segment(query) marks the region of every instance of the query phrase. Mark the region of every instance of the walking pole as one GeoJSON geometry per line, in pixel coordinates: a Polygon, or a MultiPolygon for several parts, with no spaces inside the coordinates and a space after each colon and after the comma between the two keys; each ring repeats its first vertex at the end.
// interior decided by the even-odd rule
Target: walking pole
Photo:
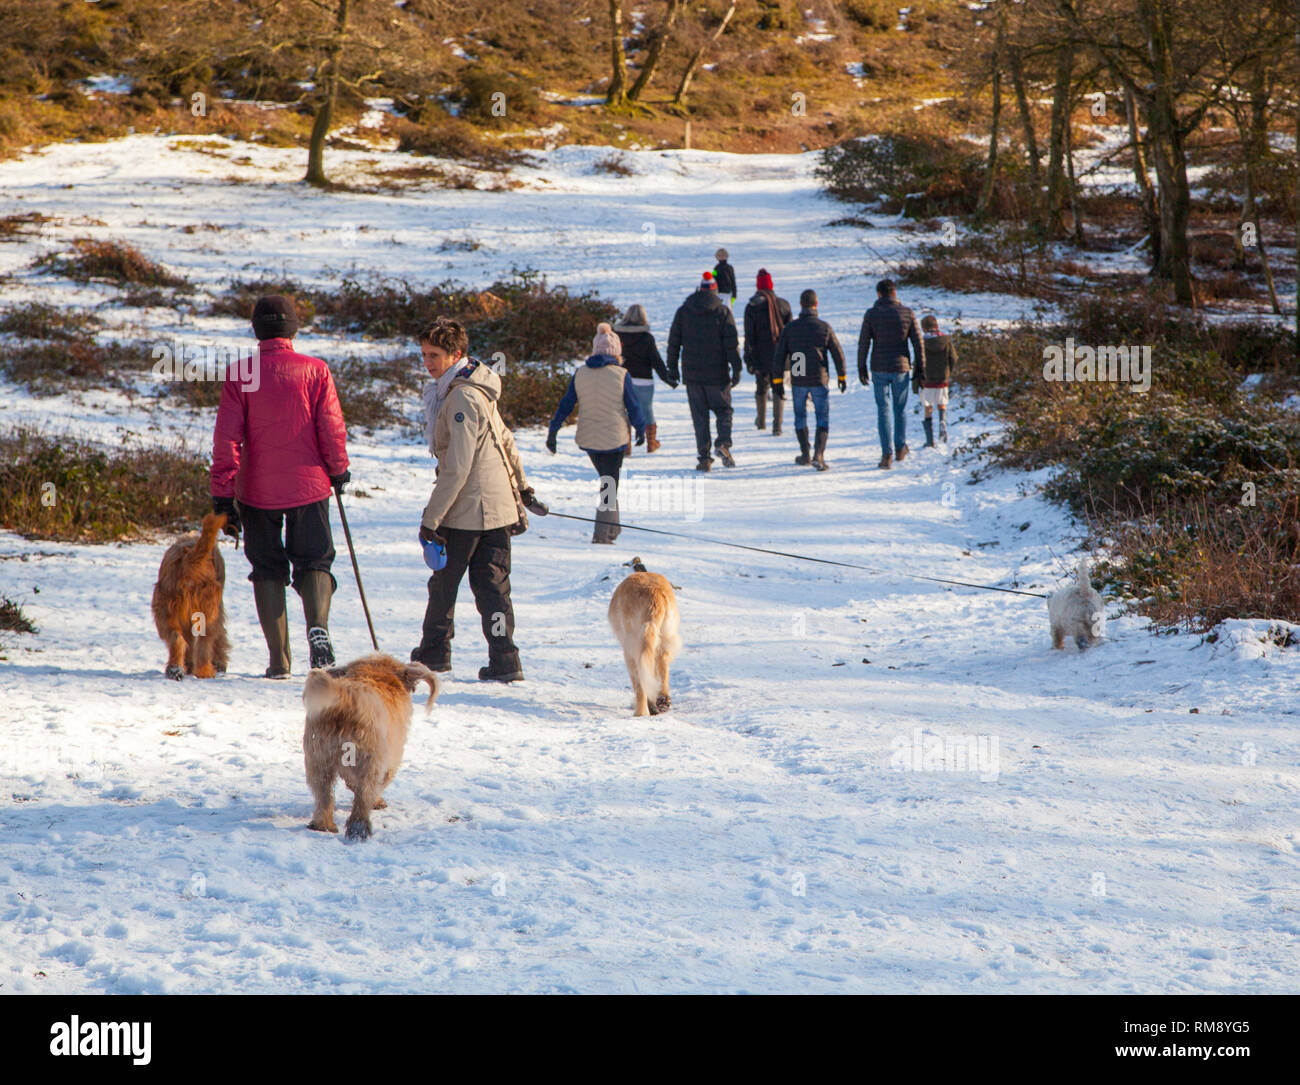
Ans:
{"type": "Polygon", "coordinates": [[[379,650],[375,633],[363,587],[348,522],[343,508],[340,491],[336,487],[334,492],[339,513],[351,559],[353,569],[374,650],[379,650]]]}

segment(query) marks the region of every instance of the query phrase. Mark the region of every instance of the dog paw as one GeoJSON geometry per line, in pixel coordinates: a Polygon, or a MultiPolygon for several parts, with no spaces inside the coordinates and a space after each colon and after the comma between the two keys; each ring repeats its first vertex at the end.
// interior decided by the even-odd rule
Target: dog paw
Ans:
{"type": "Polygon", "coordinates": [[[184,671],[180,666],[172,664],[166,667],[165,672],[165,677],[172,680],[181,681],[184,677],[184,671]]]}
{"type": "Polygon", "coordinates": [[[389,807],[385,799],[379,798],[373,803],[373,809],[385,809],[389,807]]]}
{"type": "Polygon", "coordinates": [[[359,820],[355,821],[349,819],[346,828],[345,836],[348,841],[363,841],[369,839],[372,835],[372,829],[368,822],[359,820]]]}
{"type": "Polygon", "coordinates": [[[671,706],[671,697],[664,695],[657,697],[656,704],[659,712],[666,712],[671,706]]]}
{"type": "Polygon", "coordinates": [[[313,831],[335,833],[339,831],[333,819],[326,821],[320,821],[314,820],[308,823],[308,829],[313,831]]]}
{"type": "Polygon", "coordinates": [[[201,679],[212,679],[216,677],[216,670],[210,665],[201,666],[194,671],[194,677],[201,679]]]}

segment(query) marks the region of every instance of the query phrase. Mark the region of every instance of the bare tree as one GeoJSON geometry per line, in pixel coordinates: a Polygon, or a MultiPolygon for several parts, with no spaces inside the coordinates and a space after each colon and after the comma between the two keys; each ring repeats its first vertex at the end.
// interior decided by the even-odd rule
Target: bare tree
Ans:
{"type": "Polygon", "coordinates": [[[627,95],[626,57],[624,45],[622,0],[609,0],[611,63],[612,68],[611,79],[606,98],[606,106],[620,106],[626,103],[627,95]]]}
{"type": "Polygon", "coordinates": [[[638,101],[649,85],[657,68],[677,17],[684,4],[684,0],[667,0],[667,9],[663,19],[652,31],[648,42],[646,56],[642,67],[626,97],[631,101],[638,101]]]}
{"type": "MultiPolygon", "coordinates": [[[[310,137],[307,170],[305,180],[312,185],[324,186],[329,183],[324,170],[324,148],[336,102],[348,29],[349,7],[352,0],[337,0],[333,35],[331,39],[325,64],[326,74],[310,137]]],[[[321,71],[317,70],[317,84],[321,83],[321,71]]]]}
{"type": "Polygon", "coordinates": [[[989,145],[984,179],[975,212],[977,218],[984,218],[988,213],[995,187],[1002,104],[1002,71],[1006,32],[1006,18],[1004,9],[999,5],[997,32],[991,58],[991,78],[992,100],[989,145]]]}
{"type": "Polygon", "coordinates": [[[675,105],[681,105],[684,101],[697,70],[707,50],[722,36],[736,11],[737,5],[736,0],[731,0],[727,10],[718,24],[689,61],[683,74],[673,100],[675,105]]]}

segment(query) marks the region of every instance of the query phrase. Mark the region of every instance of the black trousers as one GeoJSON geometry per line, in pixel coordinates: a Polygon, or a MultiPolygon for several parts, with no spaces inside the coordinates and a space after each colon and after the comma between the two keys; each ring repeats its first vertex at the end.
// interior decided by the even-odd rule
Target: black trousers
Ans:
{"type": "Polygon", "coordinates": [[[587,453],[601,480],[601,486],[598,507],[605,510],[618,510],[617,491],[625,451],[621,449],[613,452],[591,452],[587,453]]]}
{"type": "Polygon", "coordinates": [[[252,581],[269,580],[298,588],[302,574],[309,571],[329,572],[337,589],[331,570],[335,555],[330,522],[329,502],[327,498],[307,505],[284,509],[262,509],[238,503],[237,507],[244,531],[245,554],[252,567],[248,579],[252,581]]]}
{"type": "Polygon", "coordinates": [[[446,541],[447,565],[431,576],[428,582],[428,600],[420,644],[411,658],[431,667],[446,665],[451,661],[451,642],[454,637],[454,611],[460,583],[467,571],[489,651],[489,667],[494,673],[520,670],[519,653],[513,640],[514,618],[510,594],[511,537],[506,526],[486,531],[440,528],[439,533],[446,541]]]}
{"type": "Polygon", "coordinates": [[[700,459],[710,458],[710,411],[716,416],[717,437],[714,447],[728,449],[731,445],[732,412],[731,399],[731,390],[729,386],[707,385],[695,383],[687,383],[688,400],[695,432],[698,455],[700,459]]]}

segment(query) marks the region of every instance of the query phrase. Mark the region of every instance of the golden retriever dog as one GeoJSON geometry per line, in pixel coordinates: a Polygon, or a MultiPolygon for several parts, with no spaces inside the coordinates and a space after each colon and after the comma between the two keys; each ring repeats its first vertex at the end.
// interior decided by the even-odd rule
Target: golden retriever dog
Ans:
{"type": "Polygon", "coordinates": [[[1104,635],[1105,621],[1104,604],[1101,596],[1093,587],[1090,581],[1087,560],[1080,560],[1076,573],[1076,582],[1048,596],[1047,603],[1054,649],[1063,649],[1066,637],[1073,638],[1078,648],[1083,649],[1097,642],[1104,635]]]}
{"type": "Polygon", "coordinates": [[[169,647],[165,675],[179,681],[188,673],[204,680],[226,672],[230,645],[226,635],[223,596],[225,572],[224,561],[216,545],[218,533],[227,521],[223,514],[210,513],[203,518],[201,533],[191,534],[175,542],[164,554],[152,598],[152,610],[158,634],[169,647]]]}
{"type": "Polygon", "coordinates": [[[370,812],[387,807],[382,795],[400,765],[413,711],[411,696],[419,682],[426,682],[430,690],[425,713],[430,712],[440,690],[436,675],[421,663],[403,663],[386,654],[373,654],[354,661],[343,667],[311,669],[301,695],[307,711],[303,743],[307,783],[315,799],[315,809],[308,828],[316,831],[338,832],[333,816],[335,778],[341,776],[355,798],[345,827],[347,840],[365,840],[372,835],[370,812]]]}
{"type": "Polygon", "coordinates": [[[660,714],[671,706],[669,665],[681,648],[679,611],[672,585],[663,575],[648,572],[638,556],[632,563],[633,571],[614,591],[608,609],[609,622],[622,647],[635,698],[635,716],[660,714]]]}

